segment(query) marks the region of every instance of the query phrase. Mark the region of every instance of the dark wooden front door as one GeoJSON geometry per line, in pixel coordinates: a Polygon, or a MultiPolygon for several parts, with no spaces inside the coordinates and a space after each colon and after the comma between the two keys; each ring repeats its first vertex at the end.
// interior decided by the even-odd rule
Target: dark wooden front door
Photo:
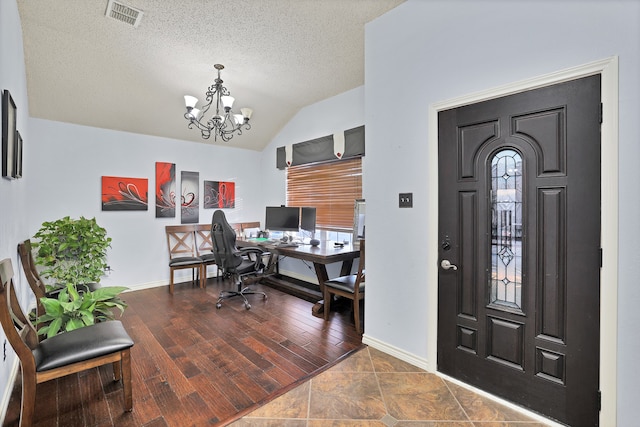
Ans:
{"type": "Polygon", "coordinates": [[[439,203],[438,370],[446,374],[571,426],[598,425],[599,393],[600,207],[601,196],[600,181],[600,76],[596,75],[440,112],[439,117],[439,203]]]}

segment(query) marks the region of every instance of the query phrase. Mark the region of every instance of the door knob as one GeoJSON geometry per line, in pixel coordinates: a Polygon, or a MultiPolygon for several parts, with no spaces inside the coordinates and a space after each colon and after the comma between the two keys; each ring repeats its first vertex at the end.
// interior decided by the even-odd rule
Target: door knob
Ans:
{"type": "Polygon", "coordinates": [[[456,265],[452,264],[451,263],[449,260],[443,259],[441,262],[441,267],[445,270],[454,269],[452,270],[457,270],[458,268],[456,265]]]}

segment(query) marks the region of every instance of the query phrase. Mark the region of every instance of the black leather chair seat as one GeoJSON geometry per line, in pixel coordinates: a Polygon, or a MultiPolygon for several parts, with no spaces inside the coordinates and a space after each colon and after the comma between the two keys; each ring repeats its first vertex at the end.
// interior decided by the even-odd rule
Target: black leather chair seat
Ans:
{"type": "Polygon", "coordinates": [[[178,257],[170,260],[169,265],[171,267],[186,265],[189,265],[197,263],[202,263],[202,259],[198,257],[178,257]]]}
{"type": "Polygon", "coordinates": [[[203,260],[206,263],[215,262],[215,254],[211,252],[212,253],[204,253],[199,255],[199,258],[203,260]]]}
{"type": "Polygon", "coordinates": [[[251,260],[243,260],[241,264],[234,269],[236,273],[241,274],[245,274],[253,272],[256,270],[255,266],[255,262],[251,260]]]}
{"type": "Polygon", "coordinates": [[[265,255],[264,251],[258,248],[250,247],[246,247],[238,250],[237,253],[243,257],[238,259],[242,261],[236,266],[228,268],[231,272],[236,273],[242,275],[253,273],[258,271],[265,267],[260,258],[265,255]]]}
{"type": "MultiPolygon", "coordinates": [[[[354,275],[345,276],[333,279],[324,283],[334,288],[349,292],[354,292],[357,275],[353,274],[354,275]]],[[[366,283],[362,282],[359,287],[359,292],[362,293],[364,292],[365,284],[366,283]]]]}
{"type": "Polygon", "coordinates": [[[43,340],[33,351],[36,367],[36,371],[40,372],[105,355],[132,347],[134,343],[120,321],[113,320],[99,323],[71,331],[62,333],[53,337],[43,340]]]}

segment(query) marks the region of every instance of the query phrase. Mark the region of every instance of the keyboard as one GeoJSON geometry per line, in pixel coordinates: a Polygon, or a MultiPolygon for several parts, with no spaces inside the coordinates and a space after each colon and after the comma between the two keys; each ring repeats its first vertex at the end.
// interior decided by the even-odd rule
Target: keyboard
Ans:
{"type": "Polygon", "coordinates": [[[273,246],[283,248],[290,247],[298,247],[298,244],[294,243],[286,242],[277,242],[273,244],[275,245],[273,246]]]}

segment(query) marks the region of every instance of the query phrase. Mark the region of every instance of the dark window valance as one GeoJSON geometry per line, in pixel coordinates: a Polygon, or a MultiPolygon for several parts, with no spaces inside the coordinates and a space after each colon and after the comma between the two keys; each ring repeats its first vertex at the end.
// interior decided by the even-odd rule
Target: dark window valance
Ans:
{"type": "MultiPolygon", "coordinates": [[[[300,165],[338,159],[334,152],[334,135],[329,135],[311,140],[298,143],[292,145],[292,160],[290,165],[287,165],[285,147],[278,147],[276,153],[276,167],[279,169],[284,169],[288,166],[300,165]]],[[[364,126],[354,128],[344,131],[345,148],[340,158],[343,159],[365,156],[365,135],[364,126]]]]}

